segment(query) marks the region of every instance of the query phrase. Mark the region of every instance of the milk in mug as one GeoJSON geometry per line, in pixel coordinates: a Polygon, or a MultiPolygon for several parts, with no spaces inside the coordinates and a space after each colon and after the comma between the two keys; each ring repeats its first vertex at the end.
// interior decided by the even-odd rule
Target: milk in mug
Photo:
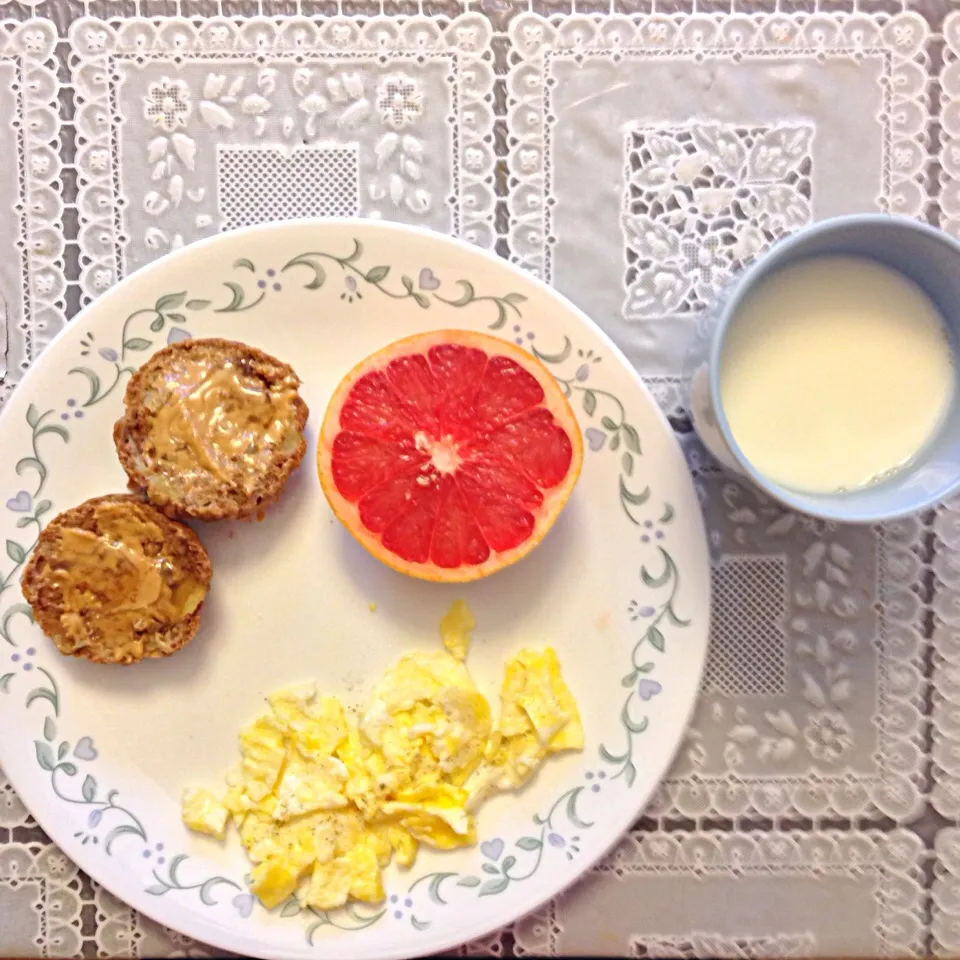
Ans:
{"type": "Polygon", "coordinates": [[[756,470],[783,487],[811,493],[834,493],[874,483],[910,463],[939,430],[954,398],[956,378],[953,353],[944,320],[935,304],[915,283],[897,271],[866,258],[829,255],[811,258],[787,267],[764,279],[746,298],[728,327],[720,360],[720,399],[732,434],[744,457],[756,470]]]}

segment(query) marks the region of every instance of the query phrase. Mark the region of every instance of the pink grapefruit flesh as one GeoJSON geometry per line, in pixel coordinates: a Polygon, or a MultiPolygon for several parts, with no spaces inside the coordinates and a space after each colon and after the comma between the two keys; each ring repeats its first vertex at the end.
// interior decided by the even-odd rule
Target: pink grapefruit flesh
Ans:
{"type": "Polygon", "coordinates": [[[324,492],[336,515],[358,541],[377,558],[403,573],[426,580],[461,582],[482,578],[522,558],[540,542],[562,511],[583,465],[580,428],[560,386],[536,358],[507,342],[485,334],[446,329],[412,337],[391,344],[361,362],[338,385],[326,411],[318,448],[318,472],[324,492]]]}

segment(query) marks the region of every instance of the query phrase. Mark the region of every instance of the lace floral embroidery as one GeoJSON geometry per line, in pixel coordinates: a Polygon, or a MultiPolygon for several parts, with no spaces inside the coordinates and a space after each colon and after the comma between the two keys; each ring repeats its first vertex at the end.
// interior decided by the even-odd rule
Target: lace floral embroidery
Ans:
{"type": "Polygon", "coordinates": [[[805,225],[811,218],[811,148],[814,127],[807,124],[783,124],[771,127],[745,127],[700,123],[682,127],[636,127],[627,133],[623,229],[627,262],[623,315],[630,320],[698,310],[713,302],[732,276],[776,239],[805,225]]]}

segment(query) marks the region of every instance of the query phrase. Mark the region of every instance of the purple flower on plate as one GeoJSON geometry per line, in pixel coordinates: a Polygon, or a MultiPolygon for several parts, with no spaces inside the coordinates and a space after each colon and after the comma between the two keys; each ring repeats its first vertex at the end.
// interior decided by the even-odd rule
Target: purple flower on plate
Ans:
{"type": "Polygon", "coordinates": [[[597,428],[590,427],[583,431],[589,447],[594,452],[601,450],[604,446],[606,442],[607,436],[605,432],[597,428]]]}
{"type": "Polygon", "coordinates": [[[171,327],[168,332],[167,339],[167,345],[193,338],[191,332],[183,328],[177,327],[171,327]]]}
{"type": "Polygon", "coordinates": [[[11,511],[25,513],[30,511],[32,506],[32,498],[28,491],[24,490],[19,490],[17,495],[6,502],[7,509],[11,511]]]}
{"type": "Polygon", "coordinates": [[[423,267],[420,272],[418,279],[419,285],[422,290],[431,291],[438,289],[440,286],[440,281],[429,267],[423,267]]]}
{"type": "Polygon", "coordinates": [[[558,833],[552,832],[547,837],[547,842],[555,848],[564,849],[568,860],[572,860],[574,854],[579,853],[579,849],[578,845],[579,840],[579,836],[573,836],[568,840],[558,833]]]}
{"type": "Polygon", "coordinates": [[[83,736],[77,741],[72,754],[80,760],[89,761],[96,760],[98,753],[90,736],[83,736]]]}
{"type": "Polygon", "coordinates": [[[358,290],[358,286],[356,280],[353,276],[347,275],[344,279],[344,290],[340,295],[340,299],[348,303],[353,303],[355,299],[362,299],[362,293],[358,290]]]}
{"type": "Polygon", "coordinates": [[[504,841],[498,837],[484,842],[480,845],[480,849],[483,856],[491,860],[498,861],[504,850],[504,841]]]}
{"type": "Polygon", "coordinates": [[[406,897],[401,901],[398,895],[394,894],[389,897],[389,907],[394,918],[398,920],[403,919],[404,915],[404,908],[410,910],[413,906],[413,901],[411,897],[406,897]]]}
{"type": "Polygon", "coordinates": [[[633,623],[641,618],[648,618],[653,616],[657,612],[653,606],[646,604],[641,604],[636,600],[632,600],[628,605],[628,612],[633,623]]]}
{"type": "Polygon", "coordinates": [[[250,917],[254,908],[255,898],[251,893],[244,894],[242,893],[237,895],[232,899],[231,903],[241,917],[245,919],[250,917]]]}
{"type": "Polygon", "coordinates": [[[114,349],[107,347],[103,347],[98,350],[99,356],[108,362],[116,362],[119,358],[118,354],[114,349]]]}
{"type": "Polygon", "coordinates": [[[26,672],[32,671],[34,667],[32,660],[36,653],[36,649],[32,647],[28,647],[22,654],[19,652],[13,653],[10,658],[12,663],[22,663],[22,669],[26,672]]]}
{"type": "MultiPolygon", "coordinates": [[[[162,854],[164,847],[163,842],[155,844],[154,849],[147,848],[143,850],[142,855],[146,860],[150,858],[155,854],[162,854]]],[[[165,857],[161,855],[158,856],[156,861],[159,866],[165,863],[165,857]]]]}
{"type": "Polygon", "coordinates": [[[648,701],[661,693],[663,688],[659,681],[646,677],[644,677],[639,680],[637,688],[638,695],[642,701],[648,701]]]}

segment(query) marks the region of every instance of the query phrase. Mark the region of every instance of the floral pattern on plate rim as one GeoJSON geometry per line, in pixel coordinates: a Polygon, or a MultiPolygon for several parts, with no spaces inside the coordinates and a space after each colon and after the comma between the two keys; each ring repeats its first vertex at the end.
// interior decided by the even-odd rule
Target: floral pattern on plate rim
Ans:
{"type": "MultiPolygon", "coordinates": [[[[409,882],[405,893],[389,892],[384,904],[371,908],[353,904],[333,912],[304,908],[292,897],[277,909],[281,917],[307,916],[306,938],[311,945],[317,929],[362,930],[384,919],[409,923],[418,931],[432,926],[424,911],[451,903],[451,893],[492,897],[533,876],[550,857],[576,858],[581,838],[594,824],[582,808],[586,800],[621,781],[628,790],[636,779],[635,744],[650,724],[644,705],[664,691],[655,676],[656,662],[644,655],[666,653],[666,631],[690,626],[676,608],[682,577],[664,541],[675,512],[669,502],[650,514],[651,488],[635,489],[631,479],[642,452],[640,437],[619,397],[595,384],[595,373],[603,358],[591,350],[576,350],[568,337],[558,350],[542,350],[536,332],[523,326],[522,304],[528,299],[519,293],[479,294],[470,280],[442,281],[428,265],[414,277],[382,264],[364,265],[362,242],[354,240],[351,252],[307,251],[263,270],[247,257],[232,262],[233,278],[223,281],[223,301],[191,298],[187,291],[169,292],[125,318],[117,345],[102,346],[90,331],[81,338],[81,357],[99,357],[98,369],[85,360],[68,372],[86,384],[86,399],[67,398],[60,420],[81,419],[84,411],[108,398],[134,369],[133,356],[192,336],[186,317],[244,312],[283,290],[284,283],[298,283],[310,292],[338,286],[337,296],[347,303],[360,302],[365,294],[412,300],[424,311],[438,304],[458,309],[477,308],[489,312],[488,330],[502,331],[512,319],[512,338],[549,367],[569,399],[581,408],[590,425],[583,430],[589,454],[619,453],[618,497],[625,520],[636,528],[641,549],[648,558],[639,569],[644,597],[630,602],[625,613],[630,623],[641,624],[628,669],[621,678],[620,743],[599,745],[599,769],[585,772],[583,782],[563,792],[543,815],[534,815],[530,833],[509,843],[498,836],[479,843],[479,866],[473,873],[431,872],[409,882]]],[[[16,602],[0,610],[0,638],[9,648],[8,668],[0,677],[0,694],[13,695],[16,677],[40,677],[24,696],[24,711],[40,704],[44,711],[41,735],[34,741],[37,764],[49,775],[50,789],[64,803],[89,807],[84,828],[73,834],[80,844],[100,845],[107,856],[113,856],[117,841],[152,864],[152,882],[145,891],[156,897],[179,891],[195,895],[203,906],[215,906],[227,896],[240,918],[250,918],[257,902],[242,883],[221,875],[183,877],[189,859],[184,853],[166,857],[164,844],[153,840],[145,823],[117,800],[119,790],[105,790],[88,768],[99,758],[93,739],[82,735],[75,743],[57,736],[61,694],[53,673],[40,663],[36,646],[22,648],[13,635],[18,616],[34,622],[28,604],[16,602]]],[[[41,498],[48,476],[43,447],[54,438],[70,443],[70,429],[55,422],[57,410],[41,411],[31,403],[25,417],[31,432],[29,452],[14,465],[18,478],[32,477],[31,489],[17,489],[5,504],[7,511],[20,514],[15,527],[33,534],[24,541],[7,538],[4,551],[12,566],[0,575],[0,600],[11,587],[43,529],[43,518],[55,505],[41,498]]]]}

